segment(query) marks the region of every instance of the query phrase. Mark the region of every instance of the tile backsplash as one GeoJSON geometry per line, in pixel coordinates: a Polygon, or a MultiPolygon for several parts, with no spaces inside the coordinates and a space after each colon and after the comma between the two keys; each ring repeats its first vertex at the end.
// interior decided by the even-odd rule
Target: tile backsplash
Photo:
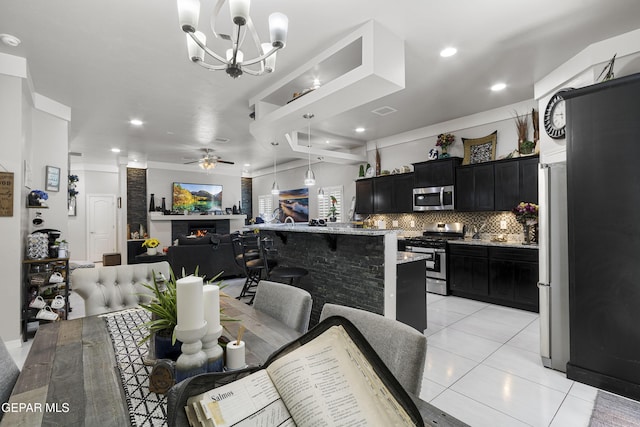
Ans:
{"type": "Polygon", "coordinates": [[[384,220],[387,229],[401,229],[405,231],[407,235],[416,234],[421,234],[425,224],[437,222],[443,222],[447,223],[458,222],[464,223],[468,233],[472,230],[474,225],[481,231],[481,235],[492,235],[503,234],[509,237],[513,235],[515,240],[521,238],[523,231],[522,225],[516,221],[514,214],[509,211],[489,212],[464,212],[442,211],[437,211],[433,212],[426,212],[403,214],[379,214],[370,216],[375,221],[384,220]],[[500,222],[504,220],[506,223],[506,229],[500,229],[500,222]],[[398,225],[394,226],[392,221],[397,221],[398,225]],[[414,226],[410,226],[413,220],[414,226]]]}

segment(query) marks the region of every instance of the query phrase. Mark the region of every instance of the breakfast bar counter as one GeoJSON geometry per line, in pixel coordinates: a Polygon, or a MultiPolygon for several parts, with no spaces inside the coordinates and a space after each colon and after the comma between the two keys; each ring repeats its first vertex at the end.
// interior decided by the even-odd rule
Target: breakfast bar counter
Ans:
{"type": "Polygon", "coordinates": [[[269,238],[277,252],[278,266],[303,267],[310,273],[301,279],[299,286],[310,292],[313,298],[311,321],[312,326],[318,322],[323,305],[328,302],[362,309],[396,319],[397,304],[396,299],[397,230],[364,229],[339,226],[312,226],[296,224],[259,224],[254,227],[260,231],[260,239],[269,238]]]}

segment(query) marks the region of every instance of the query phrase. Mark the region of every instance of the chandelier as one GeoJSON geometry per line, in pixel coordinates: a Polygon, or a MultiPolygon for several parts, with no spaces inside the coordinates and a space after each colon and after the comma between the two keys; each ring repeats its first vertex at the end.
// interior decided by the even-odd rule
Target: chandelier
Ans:
{"type": "Polygon", "coordinates": [[[229,6],[233,27],[231,34],[219,33],[216,29],[216,21],[222,7],[226,0],[218,0],[215,6],[211,20],[211,28],[215,37],[230,42],[231,46],[226,52],[224,57],[217,54],[207,47],[205,34],[197,30],[197,25],[199,20],[200,6],[199,0],[177,0],[179,19],[181,28],[186,34],[189,59],[195,63],[209,70],[225,70],[231,77],[236,78],[245,73],[256,76],[274,71],[277,51],[285,47],[288,28],[288,17],[281,13],[272,13],[269,18],[270,43],[261,43],[256,30],[249,15],[250,5],[250,0],[229,0],[229,6]],[[240,49],[248,33],[252,40],[259,55],[252,59],[244,60],[244,55],[240,49]],[[205,53],[220,63],[215,65],[204,62],[205,53]],[[258,69],[246,68],[255,64],[258,69]]]}

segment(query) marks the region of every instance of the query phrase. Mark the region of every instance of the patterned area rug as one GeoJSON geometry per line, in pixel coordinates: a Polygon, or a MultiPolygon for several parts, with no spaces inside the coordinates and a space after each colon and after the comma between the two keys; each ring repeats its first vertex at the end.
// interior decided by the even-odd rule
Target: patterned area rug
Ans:
{"type": "Polygon", "coordinates": [[[140,346],[136,345],[147,333],[146,328],[137,329],[137,327],[150,319],[150,315],[146,310],[134,309],[103,315],[105,319],[112,341],[116,357],[117,364],[124,389],[132,426],[161,426],[166,425],[167,409],[166,397],[149,391],[148,380],[152,367],[146,365],[142,362],[147,354],[147,345],[140,346]]]}
{"type": "Polygon", "coordinates": [[[640,426],[640,402],[622,397],[609,393],[598,391],[589,426],[592,427],[636,427],[640,426]]]}

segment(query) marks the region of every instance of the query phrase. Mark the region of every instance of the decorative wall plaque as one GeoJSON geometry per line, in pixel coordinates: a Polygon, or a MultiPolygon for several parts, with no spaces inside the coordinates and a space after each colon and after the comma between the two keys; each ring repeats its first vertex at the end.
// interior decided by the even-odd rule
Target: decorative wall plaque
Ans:
{"type": "Polygon", "coordinates": [[[0,217],[13,217],[13,206],[14,184],[14,172],[0,172],[0,217]]]}

